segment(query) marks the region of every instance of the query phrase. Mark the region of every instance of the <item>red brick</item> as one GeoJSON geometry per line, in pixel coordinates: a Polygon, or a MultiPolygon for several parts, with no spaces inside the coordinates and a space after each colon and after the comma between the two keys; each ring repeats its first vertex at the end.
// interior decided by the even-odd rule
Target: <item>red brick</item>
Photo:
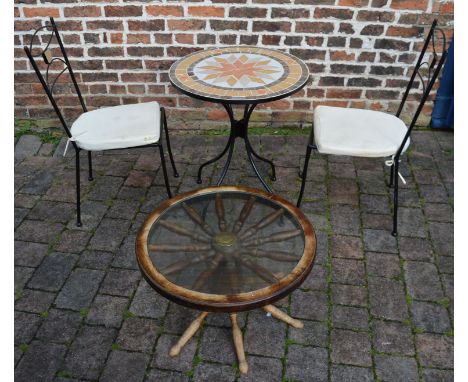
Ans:
{"type": "Polygon", "coordinates": [[[201,48],[195,47],[177,47],[173,46],[175,47],[168,47],[167,50],[167,55],[171,57],[183,57],[191,53],[201,50],[201,48]]]}
{"type": "Polygon", "coordinates": [[[88,55],[91,56],[112,56],[116,57],[123,56],[123,48],[121,47],[105,47],[101,48],[97,47],[92,47],[88,49],[88,55]]]}
{"type": "Polygon", "coordinates": [[[33,7],[31,8],[23,8],[24,16],[29,18],[30,17],[59,17],[60,13],[58,8],[40,7],[33,7]]]}
{"type": "Polygon", "coordinates": [[[169,20],[167,21],[168,25],[168,29],[171,30],[180,30],[184,31],[189,30],[204,30],[206,26],[206,22],[203,20],[169,20]]]}
{"type": "Polygon", "coordinates": [[[128,5],[124,6],[104,6],[105,14],[108,17],[124,17],[141,16],[142,14],[142,7],[140,6],[128,5]]]}
{"type": "Polygon", "coordinates": [[[146,8],[147,13],[152,16],[176,16],[180,17],[184,15],[183,12],[183,7],[174,5],[148,5],[146,8]]]}
{"type": "Polygon", "coordinates": [[[265,45],[279,45],[281,38],[281,36],[277,35],[263,35],[262,38],[262,43],[265,45]]]}
{"type": "Polygon", "coordinates": [[[400,95],[400,91],[390,90],[367,90],[365,94],[365,96],[369,99],[375,99],[382,100],[391,99],[396,100],[394,99],[399,99],[400,95]]]}
{"type": "Polygon", "coordinates": [[[114,44],[122,44],[123,42],[123,33],[111,33],[111,43],[114,44]]]}
{"type": "Polygon", "coordinates": [[[361,90],[353,89],[345,89],[341,88],[339,89],[327,89],[326,96],[329,98],[336,98],[353,99],[357,99],[361,97],[361,90]]]}
{"type": "Polygon", "coordinates": [[[281,32],[290,32],[291,30],[291,23],[289,22],[282,22],[276,21],[278,22],[260,21],[254,21],[253,24],[253,31],[256,32],[260,31],[281,32]]]}
{"type": "Polygon", "coordinates": [[[97,17],[101,16],[101,8],[96,6],[74,6],[72,7],[68,7],[64,8],[64,13],[65,17],[97,17]]]}
{"type": "Polygon", "coordinates": [[[376,25],[370,24],[372,25],[367,25],[362,29],[360,34],[363,35],[368,35],[377,36],[382,34],[384,29],[383,25],[376,25]]]}
{"type": "Polygon", "coordinates": [[[247,30],[247,25],[248,25],[246,21],[241,21],[221,20],[210,20],[210,25],[212,29],[218,31],[231,30],[238,31],[243,30],[247,30]]]}
{"type": "Polygon", "coordinates": [[[348,9],[326,8],[316,8],[314,12],[314,18],[334,18],[342,20],[348,20],[352,19],[354,12],[353,10],[348,9]]]}
{"type": "Polygon", "coordinates": [[[123,30],[123,25],[122,21],[114,20],[97,20],[95,21],[86,21],[86,23],[87,29],[92,30],[101,30],[101,29],[106,31],[113,30],[123,30]]]}
{"type": "Polygon", "coordinates": [[[334,25],[333,23],[323,22],[297,22],[296,25],[296,32],[303,33],[322,33],[327,34],[332,33],[334,29],[334,25]]]}
{"type": "Polygon", "coordinates": [[[424,28],[420,27],[405,27],[393,26],[389,26],[386,33],[388,36],[403,37],[410,37],[415,38],[423,36],[424,32],[424,28]]]}
{"type": "Polygon", "coordinates": [[[140,60],[121,59],[117,60],[107,60],[105,61],[107,70],[108,69],[141,69],[143,68],[142,61],[140,60]]]}
{"type": "Polygon", "coordinates": [[[147,60],[146,58],[145,63],[146,69],[151,70],[156,70],[161,71],[168,70],[170,67],[175,61],[176,60],[147,60]]]}
{"type": "Polygon", "coordinates": [[[313,101],[313,106],[314,108],[321,105],[326,106],[343,107],[347,107],[347,101],[333,100],[326,100],[322,101],[313,101]]]}
{"type": "Polygon", "coordinates": [[[274,18],[286,18],[290,19],[301,18],[308,18],[310,13],[308,9],[302,8],[295,8],[291,9],[281,8],[273,8],[272,10],[271,17],[274,18]]]}
{"type": "Polygon", "coordinates": [[[186,44],[192,44],[193,46],[194,39],[194,35],[192,34],[175,34],[175,40],[177,43],[186,44]]]}
{"type": "Polygon", "coordinates": [[[214,110],[209,110],[207,114],[207,118],[211,120],[224,120],[227,118],[227,114],[224,110],[218,109],[212,109],[214,110]]]}
{"type": "Polygon", "coordinates": [[[391,0],[390,7],[395,9],[406,10],[421,10],[423,11],[427,9],[428,0],[391,0]]]}
{"type": "Polygon", "coordinates": [[[454,13],[454,3],[450,1],[443,3],[440,4],[439,12],[442,14],[448,14],[453,15],[454,13]]]}
{"type": "Polygon", "coordinates": [[[146,33],[141,33],[139,34],[127,34],[127,43],[130,44],[141,44],[139,43],[146,44],[150,44],[151,40],[151,35],[146,33]]]}
{"type": "Polygon", "coordinates": [[[153,32],[157,31],[164,30],[164,21],[159,19],[157,20],[142,21],[136,20],[129,20],[128,23],[128,29],[131,31],[144,31],[153,32]]]}
{"type": "Polygon", "coordinates": [[[357,15],[357,19],[358,21],[377,22],[390,22],[394,20],[396,15],[392,12],[376,11],[360,10],[357,15]]]}
{"type": "Polygon", "coordinates": [[[330,54],[330,59],[333,61],[355,61],[355,53],[352,53],[344,51],[331,51],[330,54]]]}
{"type": "Polygon", "coordinates": [[[323,44],[324,39],[323,37],[313,36],[308,36],[307,35],[306,40],[307,45],[312,46],[322,46],[323,44]]]}
{"type": "Polygon", "coordinates": [[[156,82],[156,73],[153,72],[149,73],[143,73],[139,72],[137,73],[122,73],[121,76],[121,80],[124,82],[138,82],[142,83],[151,82],[156,82]]]}
{"type": "Polygon", "coordinates": [[[363,7],[368,5],[369,0],[339,0],[337,5],[343,6],[358,7],[363,7]]]}
{"type": "Polygon", "coordinates": [[[229,17],[246,18],[263,18],[265,17],[267,13],[267,9],[266,8],[244,7],[232,7],[229,11],[229,17]]]}
{"type": "Polygon", "coordinates": [[[224,8],[220,7],[208,6],[190,6],[189,8],[188,6],[188,11],[189,15],[193,16],[202,17],[224,17],[224,8]]]}
{"type": "Polygon", "coordinates": [[[354,34],[355,32],[353,24],[347,23],[342,23],[344,22],[340,23],[339,30],[340,33],[350,34],[354,34]]]}
{"type": "Polygon", "coordinates": [[[18,7],[15,7],[14,10],[14,17],[20,17],[20,12],[18,7]]]}
{"type": "Polygon", "coordinates": [[[159,57],[163,56],[164,52],[163,48],[159,47],[152,46],[148,47],[143,47],[139,46],[137,47],[133,46],[129,46],[128,48],[127,46],[127,52],[129,56],[148,56],[159,57]]]}

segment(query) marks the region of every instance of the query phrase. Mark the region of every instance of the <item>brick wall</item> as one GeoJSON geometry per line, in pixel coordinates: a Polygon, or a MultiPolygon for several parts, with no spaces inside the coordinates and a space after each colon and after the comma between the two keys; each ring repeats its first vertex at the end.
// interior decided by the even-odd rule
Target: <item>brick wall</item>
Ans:
{"type": "MultiPolygon", "coordinates": [[[[21,47],[31,41],[31,31],[44,23],[50,15],[57,21],[87,104],[89,108],[155,100],[168,107],[172,128],[194,128],[220,126],[226,121],[226,115],[219,105],[199,101],[178,94],[168,80],[167,70],[176,59],[196,50],[211,46],[254,45],[283,49],[303,59],[308,65],[312,74],[310,84],[292,97],[259,106],[251,119],[258,125],[302,125],[311,121],[313,107],[320,104],[365,108],[394,112],[416,59],[427,28],[436,16],[451,38],[453,26],[453,0],[218,0],[202,1],[70,0],[15,0],[15,109],[17,118],[49,119],[55,117],[21,47]]],[[[68,118],[73,119],[80,110],[67,85],[59,84],[56,88],[68,118]]],[[[430,116],[432,104],[428,102],[420,122],[426,125],[430,116]]],[[[405,111],[405,117],[415,109],[414,100],[405,111]]]]}

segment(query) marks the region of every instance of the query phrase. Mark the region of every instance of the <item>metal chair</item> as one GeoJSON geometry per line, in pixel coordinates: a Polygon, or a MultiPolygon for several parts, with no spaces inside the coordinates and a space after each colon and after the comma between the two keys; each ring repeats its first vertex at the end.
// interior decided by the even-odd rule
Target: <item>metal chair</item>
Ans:
{"type": "Polygon", "coordinates": [[[168,197],[172,197],[168,179],[163,149],[160,139],[161,125],[164,129],[168,152],[175,177],[179,176],[176,169],[171,149],[165,111],[157,102],[151,102],[109,107],[88,111],[71,66],[56,25],[52,16],[49,23],[39,28],[34,32],[29,46],[23,47],[68,137],[67,147],[70,142],[75,150],[76,172],[77,226],[81,226],[80,191],[80,150],[88,151],[89,181],[93,180],[91,151],[98,151],[132,148],[155,147],[159,149],[164,178],[168,197]],[[69,74],[83,111],[83,112],[69,128],[64,116],[53,95],[55,86],[60,76],[65,72],[69,74]],[[41,40],[46,42],[45,48],[33,51],[33,41],[40,31],[51,32],[49,36],[41,40]],[[59,46],[62,57],[53,57],[50,47],[54,35],[59,46]],[[50,66],[55,62],[64,67],[51,78],[50,66]],[[36,61],[41,56],[45,64],[45,78],[42,74],[36,61]]]}
{"type": "Polygon", "coordinates": [[[397,236],[398,189],[399,165],[400,157],[406,150],[410,143],[410,135],[443,65],[447,55],[445,34],[437,26],[437,20],[434,20],[431,27],[397,112],[396,116],[378,111],[337,107],[319,106],[314,109],[314,124],[309,137],[303,171],[299,175],[302,179],[297,205],[299,207],[301,203],[304,191],[309,161],[312,149],[316,149],[319,153],[326,154],[365,157],[384,157],[391,156],[391,160],[385,162],[391,167],[389,187],[394,186],[393,207],[393,226],[392,235],[397,236]],[[415,113],[408,128],[399,117],[414,83],[417,74],[422,84],[422,96],[415,113]],[[437,54],[436,32],[440,32],[442,39],[442,55],[437,54]],[[430,42],[432,46],[432,52],[427,52],[430,42]],[[422,73],[420,69],[425,69],[428,73],[422,73]],[[422,61],[428,53],[427,61],[422,61]]]}

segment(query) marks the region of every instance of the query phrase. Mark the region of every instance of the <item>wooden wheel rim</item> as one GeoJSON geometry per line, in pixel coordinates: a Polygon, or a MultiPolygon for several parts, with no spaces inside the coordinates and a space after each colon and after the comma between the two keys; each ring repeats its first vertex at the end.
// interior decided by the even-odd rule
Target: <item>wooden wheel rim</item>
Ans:
{"type": "Polygon", "coordinates": [[[230,312],[247,310],[266,305],[278,300],[285,296],[300,285],[311,270],[315,259],[316,247],[316,239],[315,232],[311,224],[302,212],[288,201],[277,195],[271,194],[254,188],[237,186],[222,186],[220,187],[208,187],[183,193],[165,201],[154,210],[150,214],[142,225],[138,233],[136,243],[136,251],[137,261],[143,275],[152,287],[165,297],[182,305],[208,311],[219,311],[230,312]],[[302,255],[293,270],[275,284],[252,291],[229,295],[212,294],[194,291],[173,283],[166,278],[156,269],[149,255],[147,243],[149,233],[153,225],[170,207],[196,196],[200,196],[215,193],[223,193],[226,192],[241,192],[263,198],[279,205],[290,213],[300,225],[304,234],[304,250],[302,255]]]}

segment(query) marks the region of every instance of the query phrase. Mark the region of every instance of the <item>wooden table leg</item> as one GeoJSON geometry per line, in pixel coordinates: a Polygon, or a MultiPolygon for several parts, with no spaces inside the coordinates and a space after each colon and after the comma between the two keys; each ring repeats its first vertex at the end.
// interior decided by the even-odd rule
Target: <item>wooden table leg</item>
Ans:
{"type": "Polygon", "coordinates": [[[230,317],[232,325],[233,339],[239,363],[239,368],[242,374],[247,373],[248,369],[248,365],[246,361],[243,343],[242,333],[238,325],[237,320],[237,314],[231,312],[230,317]]]}
{"type": "Polygon", "coordinates": [[[267,305],[262,308],[266,311],[266,312],[271,313],[272,316],[287,323],[288,324],[296,328],[301,329],[303,328],[303,323],[300,321],[291,317],[290,316],[279,309],[272,305],[267,305]]]}
{"type": "Polygon", "coordinates": [[[205,318],[208,314],[208,312],[202,312],[189,326],[182,335],[176,344],[171,348],[169,353],[171,357],[177,356],[180,352],[182,348],[193,336],[197,331],[205,318]]]}

